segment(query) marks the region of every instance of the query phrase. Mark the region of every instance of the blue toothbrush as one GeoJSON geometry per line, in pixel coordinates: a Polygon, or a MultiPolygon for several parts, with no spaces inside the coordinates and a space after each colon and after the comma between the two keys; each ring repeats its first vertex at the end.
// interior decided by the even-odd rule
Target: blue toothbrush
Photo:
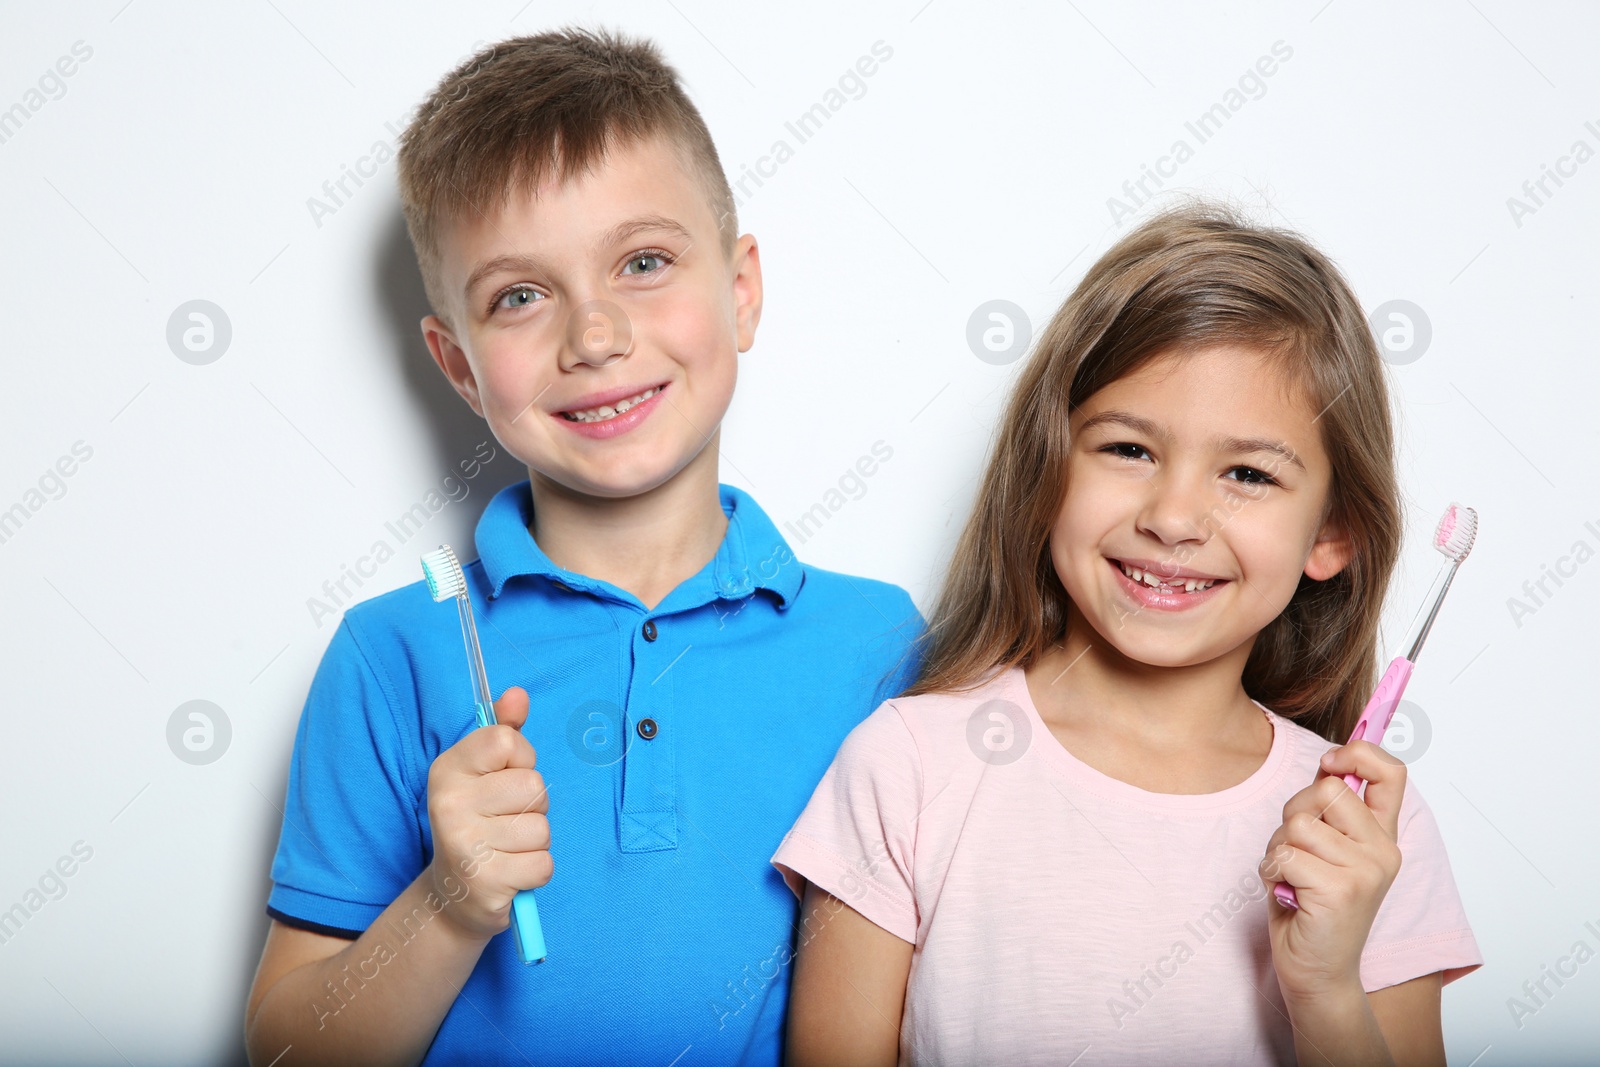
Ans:
{"type": "MultiPolygon", "coordinates": [[[[463,570],[449,545],[441,545],[437,550],[426,554],[421,559],[422,569],[432,597],[437,603],[452,598],[457,602],[468,660],[475,692],[477,720],[480,728],[497,723],[473,617],[473,610],[463,570]]],[[[523,964],[542,962],[546,956],[546,948],[533,890],[525,889],[517,892],[513,898],[511,918],[519,958],[523,964]]]]}

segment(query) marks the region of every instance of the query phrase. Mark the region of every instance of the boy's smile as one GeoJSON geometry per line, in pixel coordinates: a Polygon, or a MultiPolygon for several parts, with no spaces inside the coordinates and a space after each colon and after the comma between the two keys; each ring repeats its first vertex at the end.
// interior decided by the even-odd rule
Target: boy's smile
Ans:
{"type": "Polygon", "coordinates": [[[455,299],[447,322],[435,315],[424,320],[424,334],[439,365],[504,446],[529,467],[531,476],[588,497],[632,497],[654,490],[697,461],[715,466],[718,429],[735,387],[738,354],[751,346],[761,306],[761,277],[754,237],[743,236],[727,257],[706,192],[668,140],[657,138],[613,147],[598,166],[564,183],[548,182],[532,194],[513,191],[498,212],[462,220],[444,230],[441,245],[445,285],[455,299]]]}
{"type": "Polygon", "coordinates": [[[1155,361],[1096,392],[1080,410],[1072,412],[1067,492],[1051,536],[1051,558],[1074,607],[1068,630],[1147,665],[1184,666],[1207,662],[1233,651],[1246,657],[1254,636],[1282,611],[1294,594],[1302,574],[1325,581],[1346,562],[1338,531],[1322,517],[1332,475],[1312,412],[1298,396],[1286,394],[1280,373],[1259,353],[1233,346],[1218,346],[1155,361]],[[1082,623],[1087,622],[1102,640],[1096,641],[1082,623]]]}

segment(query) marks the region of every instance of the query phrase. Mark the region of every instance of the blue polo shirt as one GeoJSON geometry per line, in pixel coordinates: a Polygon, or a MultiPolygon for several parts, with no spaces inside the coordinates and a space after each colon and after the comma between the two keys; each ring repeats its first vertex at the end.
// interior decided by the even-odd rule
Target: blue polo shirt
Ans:
{"type": "MultiPolygon", "coordinates": [[[[802,810],[846,734],[882,701],[910,683],[922,618],[900,587],[802,565],[757,503],[736,487],[719,487],[728,530],[714,558],[652,609],[612,584],[555,567],[530,535],[532,497],[526,480],[496,493],[475,528],[479,560],[465,566],[491,691],[526,688],[532,703],[524,729],[547,785],[554,875],[536,894],[549,957],[541,964],[521,965],[509,930],[492,939],[440,1027],[426,1064],[778,1064],[799,907],[769,859],[802,810]]],[[[476,726],[457,610],[434,602],[422,580],[348,608],[316,671],[297,731],[267,913],[288,925],[354,939],[425,869],[434,854],[425,787],[432,761],[476,726]]],[[[381,979],[382,957],[359,962],[314,1011],[331,1027],[344,1004],[381,979]]]]}

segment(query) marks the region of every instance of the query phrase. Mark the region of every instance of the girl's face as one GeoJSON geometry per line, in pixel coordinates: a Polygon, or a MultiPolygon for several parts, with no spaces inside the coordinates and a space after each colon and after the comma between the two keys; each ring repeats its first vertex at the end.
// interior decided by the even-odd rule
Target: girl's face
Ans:
{"type": "Polygon", "coordinates": [[[1084,621],[1123,656],[1148,665],[1174,667],[1205,663],[1241,648],[1246,657],[1255,636],[1287,606],[1303,573],[1319,581],[1334,576],[1348,561],[1351,548],[1338,527],[1321,521],[1332,475],[1313,410],[1257,350],[1221,344],[1179,355],[1165,355],[1100,390],[1071,415],[1067,491],[1049,539],[1053,565],[1076,610],[1069,613],[1069,633],[1093,642],[1084,621]],[[1151,576],[1136,581],[1125,573],[1134,568],[1151,576]]]}

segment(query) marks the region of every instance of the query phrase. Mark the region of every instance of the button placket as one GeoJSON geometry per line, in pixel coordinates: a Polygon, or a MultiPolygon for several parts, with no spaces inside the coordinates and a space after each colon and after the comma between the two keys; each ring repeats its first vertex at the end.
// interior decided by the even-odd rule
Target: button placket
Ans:
{"type": "Polygon", "coordinates": [[[660,639],[662,628],[655,619],[647,619],[634,630],[631,642],[632,667],[627,706],[627,718],[635,725],[623,759],[622,808],[619,819],[620,847],[625,852],[672,850],[677,847],[675,768],[675,731],[667,729],[673,708],[673,672],[666,670],[676,654],[660,639]]]}

